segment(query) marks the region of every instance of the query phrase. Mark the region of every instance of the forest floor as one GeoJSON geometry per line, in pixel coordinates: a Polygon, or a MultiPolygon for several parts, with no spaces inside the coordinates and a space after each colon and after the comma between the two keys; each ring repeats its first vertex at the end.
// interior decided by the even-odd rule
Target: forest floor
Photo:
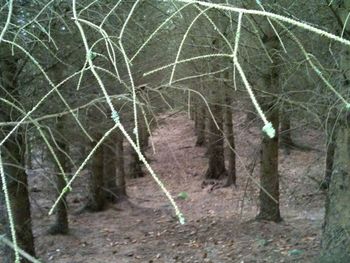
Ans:
{"type": "MultiPolygon", "coordinates": [[[[281,200],[281,213],[284,221],[280,223],[258,222],[254,220],[258,212],[258,196],[259,166],[258,161],[251,178],[243,166],[251,166],[253,159],[259,152],[260,130],[257,125],[243,125],[245,116],[239,115],[235,121],[237,160],[237,187],[221,188],[212,190],[210,185],[202,189],[203,175],[208,167],[205,147],[195,147],[194,123],[183,112],[173,115],[169,113],[161,116],[158,127],[153,133],[152,141],[154,145],[155,152],[150,148],[147,153],[152,166],[167,188],[175,198],[186,219],[186,225],[180,225],[175,217],[171,205],[149,174],[143,178],[128,180],[127,187],[130,203],[117,204],[102,212],[94,213],[70,214],[70,235],[49,236],[46,232],[53,220],[46,215],[52,203],[48,198],[49,191],[41,178],[31,178],[31,197],[34,202],[32,212],[37,254],[44,262],[74,263],[83,262],[115,262],[119,263],[128,262],[209,262],[216,263],[235,262],[239,263],[276,262],[312,262],[319,253],[321,230],[324,212],[324,193],[318,189],[318,185],[314,179],[321,180],[323,175],[324,152],[319,150],[303,151],[295,149],[288,156],[284,150],[280,150],[281,200]],[[177,195],[182,192],[187,192],[187,198],[181,198],[177,195]]],[[[293,137],[298,142],[316,148],[323,139],[321,133],[309,128],[301,127],[293,132],[293,137]]],[[[73,192],[69,198],[71,212],[82,206],[86,199],[86,190],[83,186],[88,178],[81,176],[74,184],[73,192]]]]}

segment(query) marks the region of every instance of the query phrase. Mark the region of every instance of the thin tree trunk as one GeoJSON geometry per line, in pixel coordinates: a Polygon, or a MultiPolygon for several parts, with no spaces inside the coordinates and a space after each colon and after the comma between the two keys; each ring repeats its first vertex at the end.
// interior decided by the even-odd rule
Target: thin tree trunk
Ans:
{"type": "MultiPolygon", "coordinates": [[[[263,137],[262,142],[261,156],[260,187],[260,193],[259,197],[260,205],[260,210],[257,216],[257,220],[265,220],[277,222],[280,222],[282,219],[280,215],[279,204],[279,184],[278,161],[278,134],[272,139],[266,136],[263,137]]],[[[268,121],[269,119],[274,127],[278,127],[279,121],[279,111],[275,108],[267,115],[268,121]]]]}
{"type": "MultiPolygon", "coordinates": [[[[55,223],[51,227],[48,232],[53,235],[60,234],[67,234],[69,230],[66,196],[65,193],[58,203],[56,209],[56,219],[55,223]]],[[[57,156],[58,160],[65,172],[68,172],[68,162],[65,153],[67,154],[69,150],[68,144],[63,140],[65,139],[57,137],[56,140],[57,146],[60,148],[55,151],[57,156]]],[[[57,163],[53,160],[55,163],[56,193],[56,198],[60,195],[66,185],[66,182],[63,175],[60,170],[57,163]]],[[[61,117],[57,118],[57,122],[56,127],[59,136],[64,134],[66,127],[66,116],[61,117]]]]}
{"type": "Polygon", "coordinates": [[[124,137],[123,136],[119,131],[116,136],[116,183],[118,200],[122,200],[127,198],[126,185],[125,179],[124,158],[124,152],[123,141],[124,137]]]}
{"type": "MultiPolygon", "coordinates": [[[[103,188],[104,184],[103,175],[104,175],[103,170],[103,146],[99,146],[92,157],[91,164],[91,171],[89,183],[89,200],[86,209],[90,211],[95,212],[102,211],[105,206],[105,194],[103,188]]],[[[102,138],[101,134],[100,134],[95,138],[97,142],[102,138]]]]}
{"type": "Polygon", "coordinates": [[[227,141],[228,147],[227,151],[228,167],[228,176],[227,181],[225,185],[228,186],[233,185],[231,184],[236,185],[236,161],[235,146],[234,133],[233,128],[232,113],[230,97],[226,93],[225,98],[226,102],[225,117],[225,134],[227,141]]]}
{"type": "Polygon", "coordinates": [[[129,174],[130,178],[139,178],[144,177],[144,173],[142,170],[142,163],[139,158],[137,153],[136,153],[134,149],[131,148],[130,151],[130,157],[129,170],[129,174]]]}
{"type": "Polygon", "coordinates": [[[197,137],[195,146],[201,146],[205,145],[205,120],[206,110],[203,104],[204,103],[198,102],[199,103],[196,121],[196,133],[197,137]]]}
{"type": "MultiPolygon", "coordinates": [[[[139,178],[144,177],[144,173],[142,169],[142,165],[143,165],[142,161],[139,159],[138,155],[134,149],[130,147],[130,157],[129,170],[129,174],[130,178],[139,178]]],[[[149,136],[144,118],[142,115],[140,119],[139,117],[139,137],[140,149],[143,155],[146,157],[145,154],[146,145],[148,145],[148,140],[149,136]]]]}

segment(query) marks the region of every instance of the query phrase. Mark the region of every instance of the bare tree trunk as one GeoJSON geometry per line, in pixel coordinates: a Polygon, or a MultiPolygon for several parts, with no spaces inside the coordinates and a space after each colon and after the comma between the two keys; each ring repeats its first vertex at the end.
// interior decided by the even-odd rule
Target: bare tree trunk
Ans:
{"type": "Polygon", "coordinates": [[[103,146],[103,157],[104,161],[103,162],[104,184],[104,189],[106,200],[113,203],[117,201],[117,196],[116,173],[117,165],[116,160],[117,156],[116,155],[115,149],[116,140],[115,142],[116,135],[114,134],[110,136],[110,140],[107,141],[103,146]]]}
{"type": "Polygon", "coordinates": [[[125,179],[124,158],[124,152],[123,141],[124,137],[123,136],[119,131],[116,136],[116,185],[117,189],[116,193],[117,193],[118,200],[122,200],[127,198],[126,185],[125,179]]]}
{"type": "MultiPolygon", "coordinates": [[[[333,170],[334,158],[336,145],[335,138],[336,130],[334,129],[332,124],[331,127],[332,128],[327,131],[327,136],[328,140],[326,148],[326,156],[325,173],[323,182],[321,184],[321,188],[324,189],[328,189],[331,181],[331,177],[333,170]]],[[[331,122],[334,123],[336,122],[331,122]]]]}
{"type": "MultiPolygon", "coordinates": [[[[27,176],[25,172],[25,158],[24,154],[26,149],[23,127],[19,127],[15,133],[1,146],[1,156],[4,166],[4,170],[12,214],[15,227],[17,243],[19,247],[31,255],[35,256],[34,240],[32,232],[31,216],[27,176]]],[[[15,76],[17,69],[17,61],[15,57],[11,56],[11,52],[8,47],[0,44],[0,85],[13,97],[20,101],[20,97],[15,76]]],[[[3,186],[0,181],[0,193],[1,209],[0,213],[1,221],[5,222],[5,233],[7,238],[11,241],[10,228],[6,207],[3,203],[4,197],[3,186]]],[[[19,116],[15,113],[19,112],[3,102],[0,109],[0,122],[6,122],[16,120],[19,116]]],[[[14,254],[11,248],[5,246],[4,249],[5,254],[4,261],[6,263],[14,262],[14,254]]],[[[0,141],[8,134],[9,129],[1,128],[0,133],[0,141]]],[[[4,94],[4,90],[0,88],[0,97],[9,97],[8,94],[4,94]]],[[[22,259],[21,262],[30,262],[25,259],[22,259]]],[[[14,100],[13,103],[18,104],[14,100]]]]}
{"type": "Polygon", "coordinates": [[[139,178],[144,177],[144,173],[142,170],[142,163],[139,159],[138,154],[133,150],[135,149],[130,149],[130,156],[131,160],[129,164],[129,172],[130,178],[139,178]]]}
{"type": "Polygon", "coordinates": [[[201,146],[205,145],[205,126],[206,110],[203,104],[204,103],[199,102],[197,115],[196,120],[196,136],[197,134],[196,146],[201,146]]]}
{"type": "MultiPolygon", "coordinates": [[[[102,211],[105,206],[105,194],[103,188],[104,184],[103,175],[104,175],[103,170],[103,146],[99,146],[92,157],[91,164],[91,171],[89,183],[89,200],[86,206],[87,210],[94,212],[102,211]]],[[[95,139],[98,141],[102,138],[101,134],[98,134],[95,139]]]]}
{"type": "MultiPolygon", "coordinates": [[[[263,137],[262,142],[261,156],[260,187],[261,187],[260,192],[259,198],[260,202],[260,211],[256,218],[259,220],[265,220],[277,222],[280,222],[282,219],[280,215],[279,204],[279,184],[278,161],[278,134],[272,139],[266,136],[263,137]]],[[[269,119],[274,127],[278,127],[279,121],[279,111],[275,108],[267,115],[268,121],[269,119]]]]}
{"type": "MultiPolygon", "coordinates": [[[[55,223],[51,227],[48,232],[53,235],[60,234],[67,234],[69,230],[68,223],[68,217],[67,208],[66,195],[65,193],[58,203],[56,209],[56,219],[55,223]]],[[[65,153],[68,154],[69,148],[67,144],[64,139],[59,137],[65,133],[66,125],[66,117],[65,116],[57,118],[56,128],[59,135],[55,138],[58,148],[55,152],[59,162],[66,173],[68,170],[68,162],[65,153]]],[[[60,170],[57,163],[53,160],[55,164],[56,192],[57,193],[56,198],[60,195],[66,185],[66,182],[63,175],[60,170]]]]}
{"type": "Polygon", "coordinates": [[[217,127],[213,119],[210,117],[209,124],[209,137],[208,150],[209,166],[207,170],[205,175],[205,179],[220,179],[226,176],[227,172],[225,168],[224,149],[224,142],[222,133],[223,127],[223,113],[221,104],[218,106],[218,102],[222,98],[218,88],[211,88],[211,97],[215,100],[213,100],[215,104],[211,108],[217,124],[219,126],[217,127]]]}
{"type": "MultiPolygon", "coordinates": [[[[275,97],[272,96],[263,98],[262,107],[268,120],[269,120],[276,131],[274,138],[269,138],[264,134],[262,139],[260,177],[260,193],[259,197],[260,205],[260,211],[256,218],[259,220],[265,220],[279,222],[282,220],[279,207],[279,184],[278,161],[279,135],[278,129],[279,127],[279,106],[275,105],[277,102],[275,97]]],[[[279,82],[280,60],[281,60],[279,52],[280,47],[280,43],[278,39],[268,23],[265,21],[265,26],[267,27],[266,34],[263,36],[262,40],[273,61],[263,79],[266,90],[274,94],[278,94],[279,90],[279,82]]]]}
{"type": "Polygon", "coordinates": [[[232,114],[231,103],[230,98],[228,94],[226,94],[225,97],[226,104],[225,115],[225,136],[227,141],[228,147],[227,151],[228,163],[228,176],[227,181],[225,185],[228,186],[233,185],[231,184],[236,185],[236,160],[235,147],[235,143],[233,127],[232,114]]]}
{"type": "MultiPolygon", "coordinates": [[[[350,115],[346,110],[341,112],[337,121],[336,134],[336,138],[330,137],[330,147],[327,151],[328,170],[332,166],[331,178],[328,191],[327,192],[325,217],[322,238],[322,245],[321,256],[317,262],[324,263],[350,262],[350,206],[350,147],[350,115]],[[332,154],[333,149],[331,144],[334,138],[335,144],[334,154],[332,154]]],[[[350,0],[338,1],[333,3],[333,7],[338,19],[340,19],[342,24],[339,28],[343,30],[345,36],[350,37],[350,26],[347,21],[350,10],[350,0]]],[[[340,58],[340,65],[345,83],[349,83],[350,77],[350,55],[349,48],[344,46],[340,58]]],[[[348,89],[345,85],[343,88],[348,89]]],[[[327,135],[332,136],[332,133],[327,135]]]]}
{"type": "MultiPolygon", "coordinates": [[[[137,178],[144,177],[144,173],[142,169],[143,164],[135,150],[132,148],[130,148],[130,157],[129,170],[129,174],[130,178],[137,178]]],[[[149,136],[144,118],[142,115],[139,121],[139,135],[140,149],[142,153],[145,157],[145,150],[148,144],[148,140],[149,136]]]]}
{"type": "Polygon", "coordinates": [[[350,172],[349,168],[350,158],[350,151],[349,147],[350,143],[350,131],[349,127],[350,115],[347,114],[346,119],[342,121],[337,133],[335,153],[334,158],[334,166],[337,169],[333,169],[332,176],[329,187],[326,202],[326,209],[322,240],[322,255],[318,262],[326,263],[346,262],[350,262],[350,240],[349,236],[350,230],[350,172]]]}
{"type": "MultiPolygon", "coordinates": [[[[17,133],[16,138],[12,137],[11,142],[9,139],[5,144],[2,153],[3,162],[9,164],[13,163],[17,166],[8,165],[4,165],[4,171],[6,175],[7,185],[13,218],[14,219],[17,242],[19,247],[31,255],[35,257],[34,240],[32,232],[31,217],[28,187],[27,176],[24,169],[24,153],[25,149],[23,136],[17,133]],[[12,162],[16,161],[16,163],[12,162]]],[[[6,246],[5,251],[5,262],[14,262],[14,254],[12,249],[6,246]]],[[[11,240],[8,217],[7,218],[6,211],[1,211],[5,217],[6,235],[9,240],[11,240]]],[[[20,262],[30,262],[24,259],[20,262]]]]}

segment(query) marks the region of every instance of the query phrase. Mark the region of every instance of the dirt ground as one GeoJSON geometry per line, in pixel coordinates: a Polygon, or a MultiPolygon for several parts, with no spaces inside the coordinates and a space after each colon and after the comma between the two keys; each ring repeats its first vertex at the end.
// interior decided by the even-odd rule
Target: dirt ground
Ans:
{"type": "MultiPolygon", "coordinates": [[[[312,262],[320,251],[320,237],[324,211],[324,193],[318,190],[318,186],[314,179],[321,180],[323,174],[324,152],[315,150],[308,151],[294,150],[288,156],[282,149],[280,157],[281,193],[281,213],[284,220],[282,223],[256,222],[254,218],[258,211],[258,176],[259,168],[257,164],[251,177],[247,171],[251,169],[252,161],[258,152],[260,131],[258,125],[243,124],[245,116],[237,116],[235,124],[238,159],[237,187],[221,188],[211,191],[211,187],[202,188],[201,184],[207,165],[206,150],[202,147],[195,147],[194,123],[184,113],[163,115],[158,128],[154,131],[152,139],[155,151],[150,148],[147,154],[155,171],[175,198],[186,219],[186,225],[180,225],[174,216],[173,209],[150,175],[139,179],[128,180],[127,190],[131,202],[116,205],[103,212],[97,213],[70,214],[70,234],[66,236],[50,236],[45,233],[54,219],[46,215],[53,202],[47,198],[49,192],[43,178],[37,177],[31,178],[31,197],[33,205],[33,220],[37,254],[44,262],[76,263],[81,262],[192,262],[207,262],[218,263],[233,262],[242,263],[275,262],[312,262]],[[188,198],[182,198],[178,196],[182,192],[187,192],[188,198]]],[[[302,127],[292,132],[296,141],[316,148],[323,144],[322,134],[309,128],[302,127]]],[[[74,185],[73,192],[69,197],[71,213],[84,204],[87,190],[82,186],[87,178],[83,174],[74,185]]]]}

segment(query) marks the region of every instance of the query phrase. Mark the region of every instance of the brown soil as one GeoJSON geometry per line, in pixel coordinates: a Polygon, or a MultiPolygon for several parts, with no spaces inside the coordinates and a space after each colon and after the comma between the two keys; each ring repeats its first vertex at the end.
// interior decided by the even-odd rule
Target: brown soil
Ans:
{"type": "MultiPolygon", "coordinates": [[[[237,187],[221,188],[211,191],[211,186],[201,187],[207,163],[205,148],[195,147],[195,138],[193,124],[183,112],[169,117],[161,116],[164,120],[154,132],[152,140],[155,152],[150,148],[147,154],[154,169],[167,188],[173,195],[186,218],[186,225],[179,224],[168,201],[150,176],[138,179],[128,180],[128,193],[131,203],[122,203],[100,213],[85,213],[77,215],[70,215],[70,234],[66,236],[48,236],[46,232],[54,218],[46,216],[53,200],[47,200],[50,192],[47,180],[35,178],[31,182],[37,189],[31,192],[33,204],[34,232],[38,256],[45,262],[75,263],[82,262],[202,262],[224,263],[229,262],[245,263],[262,262],[311,262],[319,252],[321,228],[323,218],[324,194],[318,190],[318,185],[312,178],[322,180],[324,153],[319,151],[306,151],[292,150],[289,156],[281,150],[280,164],[281,184],[281,213],[284,219],[283,223],[257,222],[253,220],[258,211],[258,163],[251,177],[247,171],[251,170],[253,157],[259,153],[259,128],[254,126],[250,127],[242,125],[245,116],[238,116],[235,123],[238,158],[237,187]],[[176,196],[181,192],[187,192],[188,198],[184,200],[176,196]]],[[[82,206],[85,200],[85,190],[82,186],[87,179],[83,174],[77,181],[69,199],[71,212],[82,206]]],[[[296,137],[298,142],[314,147],[323,142],[319,132],[304,127],[300,138],[296,137]]]]}

